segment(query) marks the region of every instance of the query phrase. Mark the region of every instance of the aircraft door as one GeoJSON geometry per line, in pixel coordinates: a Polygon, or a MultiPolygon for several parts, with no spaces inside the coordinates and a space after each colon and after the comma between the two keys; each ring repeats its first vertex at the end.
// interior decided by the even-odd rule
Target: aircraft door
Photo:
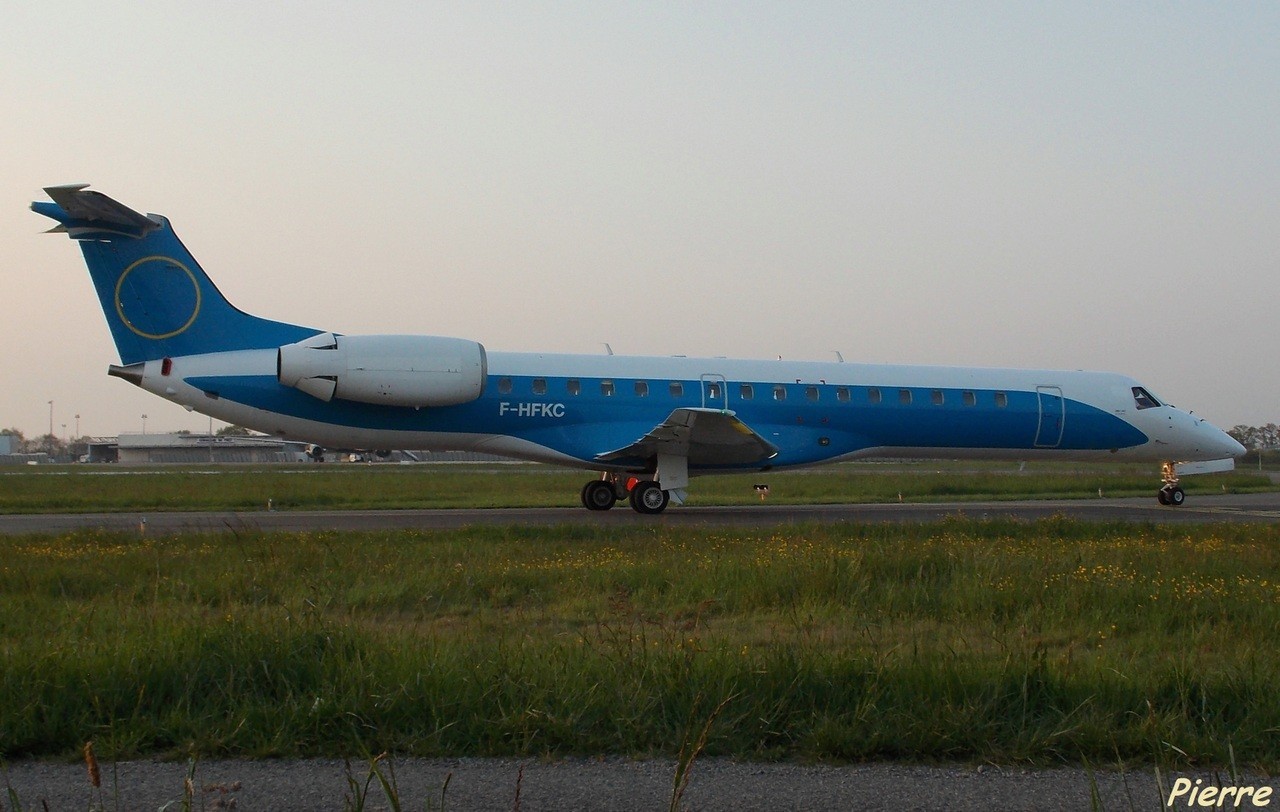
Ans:
{"type": "Polygon", "coordinates": [[[1065,428],[1065,403],[1060,386],[1036,386],[1039,416],[1038,428],[1034,444],[1038,448],[1056,448],[1060,445],[1065,428]]]}
{"type": "Polygon", "coordinates": [[[700,375],[701,385],[702,407],[728,411],[728,399],[726,379],[723,375],[709,373],[700,375]]]}

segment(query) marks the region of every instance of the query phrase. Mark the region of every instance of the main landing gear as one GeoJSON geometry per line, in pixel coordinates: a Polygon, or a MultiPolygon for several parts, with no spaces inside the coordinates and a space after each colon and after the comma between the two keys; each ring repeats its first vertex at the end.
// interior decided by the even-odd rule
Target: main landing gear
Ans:
{"type": "Polygon", "coordinates": [[[1157,494],[1157,498],[1160,504],[1177,507],[1182,505],[1185,501],[1185,492],[1178,484],[1179,480],[1174,463],[1165,461],[1162,465],[1162,479],[1164,484],[1157,494]]]}
{"type": "Polygon", "coordinates": [[[624,498],[628,499],[633,510],[642,514],[652,515],[662,513],[671,501],[668,491],[662,489],[658,482],[650,480],[631,480],[625,483],[615,475],[606,475],[605,478],[590,481],[581,489],[581,502],[588,510],[602,511],[611,509],[617,501],[624,498]]]}

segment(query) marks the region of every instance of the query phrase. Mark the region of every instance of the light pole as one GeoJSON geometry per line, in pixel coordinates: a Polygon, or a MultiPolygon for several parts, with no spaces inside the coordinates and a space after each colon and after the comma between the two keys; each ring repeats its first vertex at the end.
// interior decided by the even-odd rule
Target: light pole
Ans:
{"type": "Polygon", "coordinates": [[[80,431],[80,414],[76,413],[75,416],[75,430],[77,439],[81,436],[80,431]]]}
{"type": "Polygon", "coordinates": [[[49,410],[49,435],[53,436],[53,400],[48,400],[49,410]]]}
{"type": "Polygon", "coordinates": [[[147,415],[142,413],[141,417],[142,421],[142,434],[146,436],[146,425],[147,415]]]}
{"type": "Polygon", "coordinates": [[[65,424],[61,424],[62,431],[64,442],[66,442],[68,438],[67,439],[66,434],[67,424],[63,423],[65,424]]]}

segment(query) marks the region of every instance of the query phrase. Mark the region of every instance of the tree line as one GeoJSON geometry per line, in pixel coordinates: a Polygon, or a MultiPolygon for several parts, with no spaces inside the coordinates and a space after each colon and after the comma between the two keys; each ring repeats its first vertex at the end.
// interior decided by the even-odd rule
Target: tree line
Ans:
{"type": "Polygon", "coordinates": [[[1247,449],[1255,451],[1276,449],[1280,448],[1280,426],[1275,423],[1269,423],[1263,426],[1236,425],[1226,432],[1247,449]]]}

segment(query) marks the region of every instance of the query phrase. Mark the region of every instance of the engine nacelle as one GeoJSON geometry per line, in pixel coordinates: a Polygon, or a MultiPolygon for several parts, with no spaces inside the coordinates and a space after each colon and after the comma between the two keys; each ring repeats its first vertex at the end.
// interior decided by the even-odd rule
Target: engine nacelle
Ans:
{"type": "Polygon", "coordinates": [[[294,387],[328,403],[333,398],[371,404],[414,407],[436,407],[456,405],[476,400],[483,392],[487,371],[486,353],[482,345],[473,341],[446,337],[397,335],[342,336],[327,333],[278,348],[277,374],[280,384],[294,387]]]}

